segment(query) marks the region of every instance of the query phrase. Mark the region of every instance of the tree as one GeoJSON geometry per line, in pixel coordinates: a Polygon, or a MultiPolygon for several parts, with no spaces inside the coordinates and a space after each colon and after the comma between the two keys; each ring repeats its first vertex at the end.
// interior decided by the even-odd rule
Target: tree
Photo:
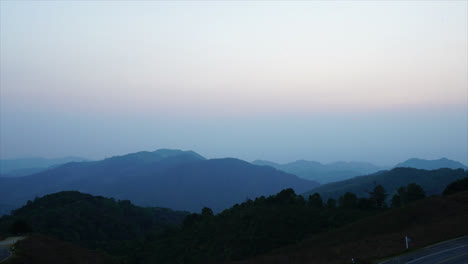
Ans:
{"type": "Polygon", "coordinates": [[[296,195],[293,189],[292,188],[288,188],[283,190],[279,193],[276,195],[276,199],[281,202],[285,202],[294,203],[296,196],[296,195]]]}
{"type": "Polygon", "coordinates": [[[401,205],[401,199],[400,195],[396,194],[392,197],[391,202],[391,207],[395,207],[394,208],[402,206],[401,205]]]}
{"type": "Polygon", "coordinates": [[[304,206],[306,204],[305,201],[304,197],[302,195],[298,195],[296,198],[296,201],[298,205],[304,206]]]}
{"type": "MultiPolygon", "coordinates": [[[[425,193],[422,187],[418,185],[415,183],[411,183],[404,187],[400,187],[397,192],[398,192],[398,196],[400,197],[400,204],[405,204],[421,199],[425,198],[425,193]]],[[[397,203],[396,200],[395,203],[397,203]]]]}
{"type": "Polygon", "coordinates": [[[418,185],[415,183],[410,183],[407,187],[407,202],[410,202],[425,198],[426,197],[424,189],[419,185],[418,185]]]}
{"type": "Polygon", "coordinates": [[[196,223],[200,222],[201,218],[201,215],[196,213],[193,213],[188,215],[184,218],[182,226],[187,228],[190,227],[194,226],[196,223]]]}
{"type": "Polygon", "coordinates": [[[374,208],[374,206],[375,202],[373,200],[366,198],[362,197],[358,199],[357,204],[358,208],[362,210],[370,210],[374,208]]]}
{"type": "Polygon", "coordinates": [[[309,207],[321,208],[323,205],[323,201],[319,193],[314,193],[313,195],[309,195],[308,204],[309,207]]]}
{"type": "Polygon", "coordinates": [[[375,202],[375,203],[378,208],[382,208],[384,206],[385,200],[388,195],[385,191],[384,187],[381,185],[377,185],[372,192],[369,192],[370,196],[370,199],[375,202]]]}
{"type": "Polygon", "coordinates": [[[356,195],[352,193],[348,192],[347,192],[342,196],[340,196],[339,201],[339,206],[345,208],[353,208],[357,207],[357,201],[358,199],[356,195]]]}
{"type": "Polygon", "coordinates": [[[468,190],[468,177],[465,177],[465,178],[457,180],[457,181],[451,183],[447,186],[443,192],[443,195],[450,195],[459,192],[463,191],[468,190]]]}
{"type": "Polygon", "coordinates": [[[332,198],[329,198],[327,201],[326,207],[327,206],[329,208],[335,208],[336,206],[336,200],[332,198]]]}
{"type": "Polygon", "coordinates": [[[16,219],[12,224],[10,227],[10,232],[16,235],[17,234],[23,234],[32,232],[32,229],[30,225],[25,220],[21,219],[16,219]]]}
{"type": "Polygon", "coordinates": [[[208,216],[214,216],[214,214],[212,210],[213,209],[207,208],[209,207],[204,207],[202,210],[201,214],[203,217],[208,216]]]}

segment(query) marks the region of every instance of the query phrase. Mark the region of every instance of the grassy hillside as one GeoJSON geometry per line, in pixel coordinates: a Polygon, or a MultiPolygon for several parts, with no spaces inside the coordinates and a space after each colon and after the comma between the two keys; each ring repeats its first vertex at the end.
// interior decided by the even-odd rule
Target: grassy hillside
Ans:
{"type": "Polygon", "coordinates": [[[396,168],[389,171],[383,171],[372,175],[356,177],[355,178],[339,182],[332,183],[320,186],[304,194],[305,197],[316,192],[317,192],[325,199],[332,198],[336,199],[340,196],[347,192],[351,192],[359,196],[366,196],[375,186],[379,184],[383,186],[389,195],[389,199],[395,193],[399,187],[408,185],[410,183],[415,183],[423,187],[427,195],[436,195],[441,194],[447,185],[457,180],[468,176],[468,171],[461,169],[451,170],[453,169],[422,170],[410,168],[396,168]]]}
{"type": "Polygon", "coordinates": [[[413,249],[468,234],[468,191],[445,197],[432,197],[412,203],[405,207],[392,209],[380,214],[369,217],[348,225],[323,233],[309,236],[298,244],[282,248],[273,252],[244,261],[232,262],[233,263],[255,264],[272,263],[294,263],[299,264],[303,263],[326,264],[350,263],[351,257],[359,259],[361,263],[372,263],[373,261],[405,252],[404,236],[408,234],[413,240],[410,244],[412,250],[413,249]]]}

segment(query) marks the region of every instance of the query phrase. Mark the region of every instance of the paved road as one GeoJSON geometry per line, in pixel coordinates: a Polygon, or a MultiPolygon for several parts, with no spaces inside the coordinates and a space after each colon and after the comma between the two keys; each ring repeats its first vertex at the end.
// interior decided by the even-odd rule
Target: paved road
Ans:
{"type": "Polygon", "coordinates": [[[24,239],[24,237],[20,237],[20,236],[18,237],[10,237],[4,240],[0,241],[0,263],[2,262],[10,256],[11,254],[9,250],[10,246],[17,242],[18,241],[24,239]]]}
{"type": "Polygon", "coordinates": [[[468,264],[468,236],[436,244],[425,248],[417,252],[379,263],[382,264],[468,264]]]}
{"type": "Polygon", "coordinates": [[[0,248],[0,262],[1,262],[7,258],[11,255],[10,251],[7,249],[0,248]]]}

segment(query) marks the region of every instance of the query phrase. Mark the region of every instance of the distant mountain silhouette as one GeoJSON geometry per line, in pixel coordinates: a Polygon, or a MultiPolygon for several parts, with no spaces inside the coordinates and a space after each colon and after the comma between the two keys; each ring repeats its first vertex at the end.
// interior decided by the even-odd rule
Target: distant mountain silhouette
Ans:
{"type": "Polygon", "coordinates": [[[378,172],[370,175],[357,177],[343,181],[322,185],[303,194],[306,197],[316,192],[320,194],[325,201],[329,198],[337,198],[347,192],[351,192],[355,194],[359,197],[369,197],[368,192],[373,190],[374,187],[379,184],[383,186],[389,195],[388,198],[395,193],[399,187],[404,186],[414,182],[422,187],[428,195],[442,194],[447,185],[455,181],[468,176],[468,171],[461,169],[454,170],[445,168],[436,170],[425,170],[410,168],[402,168],[398,167],[391,170],[378,172]]]}
{"type": "Polygon", "coordinates": [[[10,171],[4,174],[0,174],[0,177],[20,177],[29,175],[34,174],[45,170],[48,168],[24,168],[22,169],[18,169],[10,171]]]}
{"type": "Polygon", "coordinates": [[[316,181],[322,184],[339,181],[358,176],[374,173],[385,169],[387,168],[377,166],[370,163],[360,162],[336,162],[328,164],[322,164],[318,162],[312,161],[300,160],[285,164],[279,164],[272,162],[261,160],[257,160],[251,163],[257,165],[269,166],[296,175],[301,178],[316,181]]]}
{"type": "Polygon", "coordinates": [[[215,211],[219,211],[249,198],[276,193],[286,188],[294,188],[298,194],[316,187],[318,183],[302,179],[270,167],[252,165],[247,162],[232,158],[207,160],[193,151],[167,150],[165,149],[152,152],[141,152],[109,158],[101,161],[67,163],[59,167],[28,176],[17,178],[0,178],[0,202],[18,207],[34,197],[66,190],[76,190],[81,192],[121,199],[128,199],[137,205],[166,207],[178,210],[199,211],[204,207],[210,207],[215,211]]]}
{"type": "Polygon", "coordinates": [[[464,169],[468,169],[468,167],[459,162],[447,159],[448,158],[443,158],[435,160],[429,160],[414,158],[413,158],[398,164],[394,167],[409,167],[418,169],[433,170],[443,168],[457,169],[461,168],[464,169]]]}
{"type": "Polygon", "coordinates": [[[78,157],[69,157],[53,159],[48,159],[38,157],[40,158],[33,158],[11,159],[6,159],[0,160],[0,177],[19,177],[28,175],[39,172],[46,169],[67,163],[72,162],[79,162],[86,161],[86,159],[78,157]]]}

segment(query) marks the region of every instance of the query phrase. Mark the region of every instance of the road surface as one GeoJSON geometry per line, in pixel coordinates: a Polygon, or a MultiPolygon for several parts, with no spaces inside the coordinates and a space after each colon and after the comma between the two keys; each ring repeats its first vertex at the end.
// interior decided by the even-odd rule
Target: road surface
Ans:
{"type": "Polygon", "coordinates": [[[4,240],[0,241],[0,263],[7,259],[11,254],[11,253],[9,250],[11,245],[15,244],[18,241],[24,239],[24,237],[17,236],[19,237],[10,237],[4,240]]]}
{"type": "Polygon", "coordinates": [[[425,248],[417,252],[399,257],[379,263],[382,264],[468,264],[468,235],[460,238],[439,243],[425,248]]]}

